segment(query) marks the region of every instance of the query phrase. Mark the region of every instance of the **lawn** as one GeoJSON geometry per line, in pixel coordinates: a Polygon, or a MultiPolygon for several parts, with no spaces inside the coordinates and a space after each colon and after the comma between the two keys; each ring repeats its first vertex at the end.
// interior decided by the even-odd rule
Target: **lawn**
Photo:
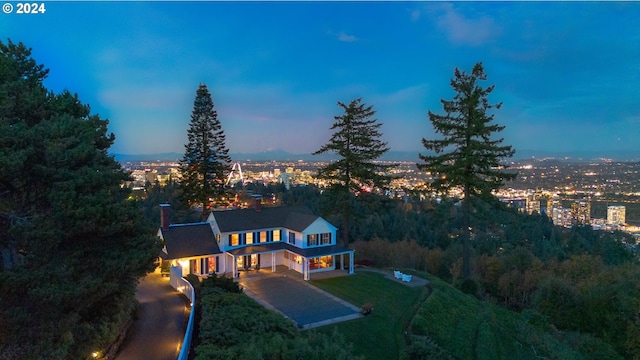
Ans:
{"type": "Polygon", "coordinates": [[[409,287],[375,272],[360,271],[352,276],[313,281],[312,284],[357,306],[369,303],[374,305],[373,315],[320,328],[315,331],[330,333],[337,329],[347,341],[353,343],[353,355],[362,355],[368,360],[385,359],[398,359],[408,342],[424,341],[426,335],[449,356],[460,359],[587,359],[620,359],[611,346],[587,334],[559,332],[542,317],[533,313],[527,315],[515,313],[464,294],[437,278],[425,273],[414,273],[429,280],[433,292],[427,297],[426,287],[409,287]]]}
{"type": "Polygon", "coordinates": [[[358,319],[319,328],[316,331],[332,333],[335,328],[353,345],[353,354],[362,355],[368,360],[383,359],[397,359],[401,350],[405,347],[404,333],[412,318],[426,295],[426,289],[422,287],[410,287],[387,278],[383,275],[375,272],[360,271],[351,276],[312,281],[312,284],[357,306],[361,306],[366,303],[373,303],[374,309],[371,315],[358,319]]]}

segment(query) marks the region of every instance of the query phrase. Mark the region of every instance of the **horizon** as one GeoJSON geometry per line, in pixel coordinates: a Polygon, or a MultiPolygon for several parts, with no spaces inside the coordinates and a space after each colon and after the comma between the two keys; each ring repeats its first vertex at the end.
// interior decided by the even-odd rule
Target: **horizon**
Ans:
{"type": "Polygon", "coordinates": [[[293,154],[310,154],[329,140],[334,115],[342,115],[336,101],[347,103],[359,96],[376,110],[383,136],[392,151],[424,153],[421,138],[436,138],[426,112],[443,113],[439,100],[454,97],[449,82],[456,67],[468,73],[476,62],[482,61],[488,78],[481,86],[496,85],[488,100],[504,104],[495,113],[495,122],[506,127],[498,136],[518,152],[573,153],[640,153],[640,69],[638,64],[640,36],[636,23],[640,2],[539,2],[451,2],[195,2],[166,2],[46,2],[46,14],[4,14],[0,30],[6,39],[31,47],[33,59],[51,70],[44,86],[57,93],[67,88],[96,113],[110,120],[109,130],[117,136],[110,153],[125,154],[183,153],[197,84],[207,83],[232,154],[258,153],[276,149],[293,154]]]}

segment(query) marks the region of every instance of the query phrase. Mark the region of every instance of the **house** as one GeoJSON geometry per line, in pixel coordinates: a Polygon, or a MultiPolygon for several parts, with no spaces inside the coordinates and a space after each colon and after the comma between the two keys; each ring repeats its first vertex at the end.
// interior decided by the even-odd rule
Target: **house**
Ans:
{"type": "Polygon", "coordinates": [[[313,214],[307,207],[262,207],[258,200],[253,208],[217,211],[211,213],[206,222],[174,225],[169,222],[169,205],[161,204],[161,226],[157,234],[165,243],[160,257],[164,260],[182,266],[183,276],[190,273],[202,276],[212,273],[221,274],[228,273],[237,278],[241,271],[261,269],[269,269],[275,273],[277,265],[283,265],[302,274],[305,280],[309,280],[312,273],[346,268],[353,275],[354,250],[336,244],[336,234],[337,228],[321,217],[313,214]]]}

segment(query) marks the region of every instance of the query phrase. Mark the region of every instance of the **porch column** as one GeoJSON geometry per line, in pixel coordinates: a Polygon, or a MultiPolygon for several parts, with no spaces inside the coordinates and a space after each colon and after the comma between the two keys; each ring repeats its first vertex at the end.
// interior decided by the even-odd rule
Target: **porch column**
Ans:
{"type": "Polygon", "coordinates": [[[235,255],[231,255],[233,256],[232,268],[233,272],[233,278],[237,278],[238,276],[237,264],[237,260],[235,255]]]}
{"type": "Polygon", "coordinates": [[[351,251],[349,255],[350,264],[349,267],[349,274],[354,274],[354,251],[351,251]]]}
{"type": "Polygon", "coordinates": [[[305,257],[303,257],[303,278],[306,282],[307,281],[310,279],[309,270],[309,262],[307,258],[305,257]]]}
{"type": "Polygon", "coordinates": [[[271,263],[272,265],[272,272],[276,272],[276,253],[274,252],[271,253],[272,257],[271,263]]]}
{"type": "Polygon", "coordinates": [[[341,264],[341,270],[344,270],[345,269],[344,264],[344,253],[343,253],[339,255],[341,256],[341,260],[340,262],[341,264]]]}

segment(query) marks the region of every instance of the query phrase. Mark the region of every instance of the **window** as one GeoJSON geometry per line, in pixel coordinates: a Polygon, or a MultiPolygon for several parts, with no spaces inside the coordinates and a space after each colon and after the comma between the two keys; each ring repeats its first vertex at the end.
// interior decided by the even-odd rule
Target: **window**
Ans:
{"type": "Polygon", "coordinates": [[[289,243],[291,244],[295,244],[295,233],[293,232],[289,232],[289,243]]]}
{"type": "Polygon", "coordinates": [[[318,245],[318,235],[316,234],[308,234],[307,237],[307,246],[314,246],[318,245]]]}
{"type": "Polygon", "coordinates": [[[235,233],[237,234],[230,234],[229,237],[229,245],[232,246],[236,246],[240,245],[240,238],[239,234],[235,233]]]}
{"type": "Polygon", "coordinates": [[[208,274],[215,273],[217,268],[216,263],[216,259],[215,257],[212,257],[208,258],[208,274]]]}
{"type": "Polygon", "coordinates": [[[220,243],[221,239],[221,234],[217,234],[216,237],[218,243],[220,243]]]}
{"type": "Polygon", "coordinates": [[[319,257],[311,258],[309,260],[309,269],[312,270],[328,268],[330,268],[334,266],[333,261],[333,256],[321,256],[323,257],[319,257]]]}
{"type": "Polygon", "coordinates": [[[272,237],[272,241],[279,241],[281,240],[281,236],[282,230],[274,230],[273,233],[272,237]]]}
{"type": "Polygon", "coordinates": [[[248,244],[253,244],[253,233],[246,233],[245,236],[245,244],[250,245],[248,244]]]}
{"type": "Polygon", "coordinates": [[[267,242],[267,232],[265,231],[263,231],[259,233],[259,241],[260,243],[267,242]]]}
{"type": "Polygon", "coordinates": [[[321,234],[321,244],[326,245],[331,243],[331,233],[325,233],[321,234]]]}

